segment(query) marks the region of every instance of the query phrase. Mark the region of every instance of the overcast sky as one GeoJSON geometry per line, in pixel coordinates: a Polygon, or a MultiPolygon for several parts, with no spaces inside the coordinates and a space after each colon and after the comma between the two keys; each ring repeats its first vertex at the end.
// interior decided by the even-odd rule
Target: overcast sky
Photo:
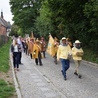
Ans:
{"type": "Polygon", "coordinates": [[[12,18],[13,17],[11,12],[10,9],[9,1],[11,0],[0,0],[0,18],[1,16],[1,11],[3,11],[3,16],[6,21],[10,21],[11,25],[13,23],[12,18]]]}

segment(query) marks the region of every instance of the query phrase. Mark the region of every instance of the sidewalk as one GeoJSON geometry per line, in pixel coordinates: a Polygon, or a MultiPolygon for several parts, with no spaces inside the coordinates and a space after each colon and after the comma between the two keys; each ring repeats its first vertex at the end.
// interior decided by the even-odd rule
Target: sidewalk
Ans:
{"type": "Polygon", "coordinates": [[[68,80],[66,81],[64,81],[60,72],[61,68],[61,65],[59,61],[58,65],[54,65],[53,58],[51,58],[48,54],[46,59],[43,59],[43,66],[36,66],[34,60],[30,58],[30,57],[23,53],[22,60],[23,65],[20,65],[20,71],[19,71],[15,73],[14,72],[13,70],[13,74],[15,83],[16,91],[17,89],[18,98],[98,98],[98,68],[94,66],[95,67],[89,66],[89,64],[82,63],[81,71],[83,76],[83,79],[79,79],[73,74],[74,70],[74,66],[73,62],[71,62],[71,66],[67,73],[68,77],[68,80]]]}
{"type": "MultiPolygon", "coordinates": [[[[34,60],[30,59],[30,57],[29,57],[23,53],[23,56],[22,61],[23,65],[20,65],[20,71],[17,71],[15,74],[13,70],[15,85],[17,91],[18,97],[19,98],[67,98],[66,96],[57,90],[53,84],[51,84],[49,80],[44,76],[43,75],[36,67],[34,60]]],[[[39,66],[42,67],[44,66],[39,66]]]]}

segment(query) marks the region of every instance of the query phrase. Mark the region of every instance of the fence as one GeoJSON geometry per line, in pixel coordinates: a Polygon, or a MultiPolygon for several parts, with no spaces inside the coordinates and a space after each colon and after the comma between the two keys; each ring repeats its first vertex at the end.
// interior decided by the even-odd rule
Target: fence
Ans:
{"type": "Polygon", "coordinates": [[[0,35],[0,47],[3,47],[1,46],[8,42],[9,38],[9,37],[4,35],[0,35]]]}

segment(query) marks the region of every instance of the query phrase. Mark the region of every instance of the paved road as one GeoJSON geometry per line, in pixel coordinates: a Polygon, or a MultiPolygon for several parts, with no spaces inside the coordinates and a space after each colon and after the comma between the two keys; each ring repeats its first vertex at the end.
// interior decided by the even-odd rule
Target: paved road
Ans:
{"type": "Polygon", "coordinates": [[[57,65],[54,64],[53,60],[54,59],[47,54],[46,56],[48,56],[42,60],[43,62],[43,66],[35,65],[35,64],[34,60],[30,58],[30,57],[23,53],[22,60],[23,65],[20,65],[20,71],[16,73],[17,80],[19,84],[19,88],[22,96],[22,98],[98,98],[98,67],[82,62],[80,70],[82,75],[82,79],[80,79],[72,73],[74,73],[75,66],[73,62],[74,61],[71,61],[71,65],[69,70],[67,72],[67,81],[64,80],[61,73],[61,64],[59,61],[57,65]]]}

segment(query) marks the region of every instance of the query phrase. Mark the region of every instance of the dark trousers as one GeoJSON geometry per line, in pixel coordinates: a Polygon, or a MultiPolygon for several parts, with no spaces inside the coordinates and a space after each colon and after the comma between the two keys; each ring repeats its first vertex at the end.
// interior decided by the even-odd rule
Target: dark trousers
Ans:
{"type": "Polygon", "coordinates": [[[25,52],[27,56],[27,48],[24,48],[24,54],[25,52]]]}
{"type": "Polygon", "coordinates": [[[38,58],[35,58],[35,62],[37,66],[39,62],[39,65],[42,65],[41,57],[42,59],[40,51],[38,54],[38,58]]]}
{"type": "Polygon", "coordinates": [[[46,59],[45,51],[42,51],[44,59],[45,57],[46,59]]]}
{"type": "Polygon", "coordinates": [[[14,52],[13,55],[13,62],[14,68],[19,68],[19,52],[14,52]]]}
{"type": "Polygon", "coordinates": [[[53,56],[54,60],[54,63],[57,64],[57,54],[55,54],[54,58],[53,56]]]}
{"type": "Polygon", "coordinates": [[[30,56],[32,60],[32,54],[30,52],[30,56]]]}
{"type": "Polygon", "coordinates": [[[70,61],[67,59],[60,59],[62,64],[62,74],[64,77],[65,79],[66,77],[66,71],[69,69],[70,65],[70,61]]]}
{"type": "Polygon", "coordinates": [[[21,64],[21,62],[22,52],[19,52],[19,64],[21,64]]]}

